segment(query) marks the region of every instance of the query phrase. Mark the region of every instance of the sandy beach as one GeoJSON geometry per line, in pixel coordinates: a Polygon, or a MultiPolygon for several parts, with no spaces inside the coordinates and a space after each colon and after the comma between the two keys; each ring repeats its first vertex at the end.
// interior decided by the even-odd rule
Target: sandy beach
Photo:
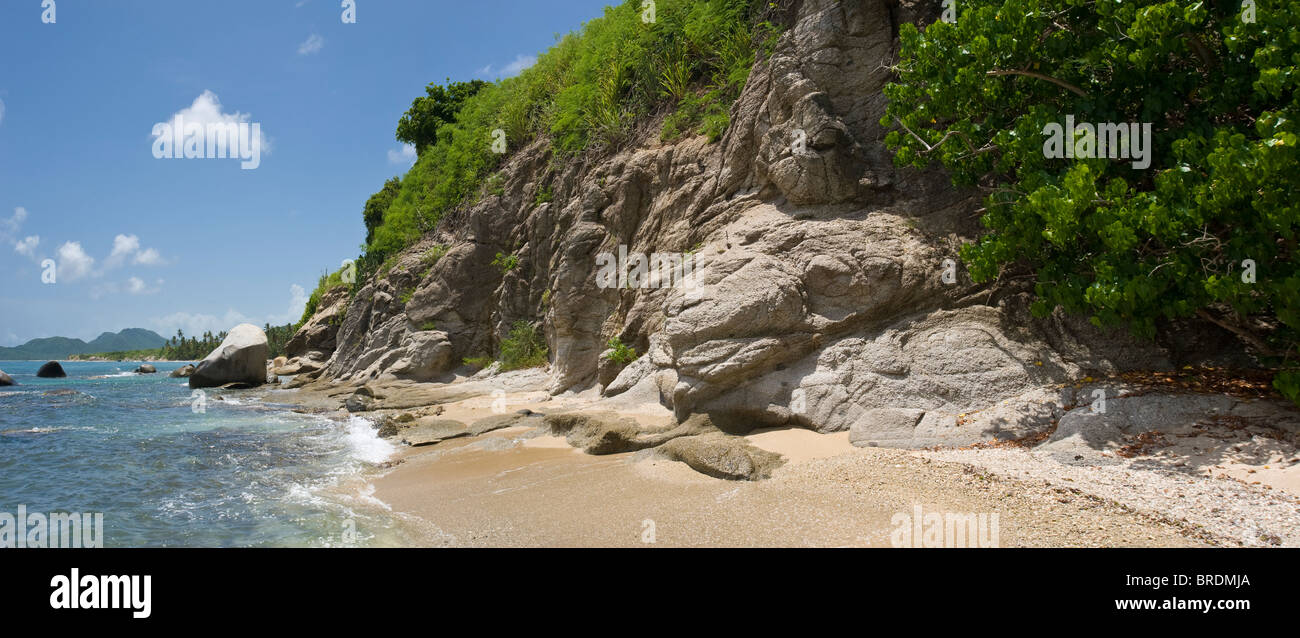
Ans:
{"type": "Polygon", "coordinates": [[[527,370],[439,383],[314,381],[279,396],[313,411],[339,411],[344,398],[373,395],[372,409],[359,415],[377,424],[399,422],[401,432],[420,424],[451,424],[464,430],[430,444],[403,445],[368,489],[370,495],[426,530],[422,543],[433,546],[579,547],[611,546],[726,547],[883,547],[924,545],[897,534],[915,517],[997,514],[997,547],[1300,546],[1300,461],[1291,438],[1267,426],[1209,418],[1169,432],[1136,437],[1127,447],[1098,449],[1089,457],[1062,458],[1060,451],[999,442],[960,447],[905,449],[852,445],[849,432],[820,433],[793,427],[753,429],[740,438],[755,454],[780,456],[769,476],[758,480],[718,479],[652,448],[592,455],[588,435],[553,430],[543,415],[600,414],[634,423],[644,434],[680,427],[650,389],[604,399],[594,390],[553,396],[544,390],[545,370],[527,370]],[[496,421],[496,430],[478,427],[496,421]]]}
{"type": "MultiPolygon", "coordinates": [[[[1123,497],[1081,480],[1101,471],[1075,467],[1077,476],[1052,476],[1049,471],[1007,471],[1005,458],[1030,458],[1024,450],[997,450],[1004,465],[991,469],[984,451],[928,451],[853,447],[846,432],[825,434],[793,428],[755,430],[745,438],[755,447],[782,455],[785,461],[766,481],[738,481],[713,478],[645,451],[603,455],[587,454],[540,426],[515,426],[476,436],[461,437],[421,447],[403,447],[387,472],[374,481],[373,496],[404,516],[416,518],[428,531],[426,544],[439,546],[572,547],[603,546],[638,547],[778,546],[799,547],[894,547],[901,514],[910,517],[916,513],[997,513],[999,547],[1203,546],[1240,544],[1240,534],[1186,520],[1174,510],[1125,504],[1123,497]]],[[[519,392],[506,396],[511,411],[561,412],[607,406],[584,396],[549,397],[543,392],[519,392]]],[[[492,397],[480,396],[413,410],[471,423],[493,415],[492,397]]],[[[647,421],[670,418],[665,409],[653,405],[623,406],[628,416],[647,421]]],[[[1251,497],[1262,491],[1282,499],[1274,505],[1300,502],[1282,491],[1234,483],[1251,497]]],[[[1291,508],[1291,517],[1300,516],[1300,506],[1291,508]]]]}

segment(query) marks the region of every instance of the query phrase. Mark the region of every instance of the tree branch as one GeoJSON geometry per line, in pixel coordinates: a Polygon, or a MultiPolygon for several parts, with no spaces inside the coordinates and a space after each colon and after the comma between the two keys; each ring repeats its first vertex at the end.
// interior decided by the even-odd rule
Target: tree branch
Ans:
{"type": "Polygon", "coordinates": [[[985,73],[989,76],[999,76],[1016,75],[1030,77],[1050,82],[1068,90],[1082,97],[1086,97],[1086,92],[1077,86],[1041,73],[1023,70],[990,70],[985,73]]]}
{"type": "Polygon", "coordinates": [[[1232,323],[1214,316],[1204,308],[1196,310],[1197,316],[1231,332],[1256,349],[1259,354],[1271,357],[1278,356],[1278,353],[1257,336],[1245,329],[1232,323]]]}

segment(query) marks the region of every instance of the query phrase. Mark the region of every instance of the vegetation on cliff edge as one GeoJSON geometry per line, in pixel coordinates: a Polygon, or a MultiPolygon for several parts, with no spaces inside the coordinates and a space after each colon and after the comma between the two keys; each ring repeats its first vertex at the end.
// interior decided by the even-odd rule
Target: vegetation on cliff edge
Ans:
{"type": "Polygon", "coordinates": [[[989,232],[961,252],[976,281],[1022,277],[1035,281],[1035,312],[1042,316],[1058,308],[1089,315],[1098,326],[1123,325],[1148,338],[1166,321],[1196,315],[1234,332],[1269,366],[1278,367],[1274,387],[1293,400],[1300,400],[1296,355],[1300,324],[1300,173],[1297,169],[1300,1],[1243,6],[1241,2],[1186,3],[1163,0],[971,0],[960,5],[955,23],[937,22],[922,29],[902,24],[898,80],[885,89],[890,104],[881,123],[896,127],[886,138],[900,165],[943,164],[958,185],[979,187],[987,194],[981,218],[989,232]],[[1067,116],[1082,126],[1066,131],[1067,116]],[[1123,137],[1113,124],[1126,124],[1123,137]]]}
{"type": "MultiPolygon", "coordinates": [[[[477,81],[429,85],[399,122],[396,139],[417,145],[417,162],[403,178],[390,180],[366,202],[363,213],[367,236],[358,265],[357,282],[363,282],[386,261],[430,232],[446,212],[475,202],[481,191],[501,192],[500,175],[491,180],[504,158],[540,137],[548,139],[559,162],[588,150],[609,148],[624,142],[636,123],[659,112],[668,111],[663,133],[668,139],[691,131],[718,139],[729,124],[729,108],[741,92],[755,59],[773,46],[778,29],[763,19],[777,4],[752,0],[659,0],[651,22],[640,0],[626,0],[564,37],[520,75],[492,83],[477,81]],[[493,143],[504,143],[506,153],[494,152],[493,143]]],[[[311,297],[317,301],[333,284],[333,274],[323,280],[311,297]]],[[[316,308],[310,303],[303,322],[316,308]]]]}

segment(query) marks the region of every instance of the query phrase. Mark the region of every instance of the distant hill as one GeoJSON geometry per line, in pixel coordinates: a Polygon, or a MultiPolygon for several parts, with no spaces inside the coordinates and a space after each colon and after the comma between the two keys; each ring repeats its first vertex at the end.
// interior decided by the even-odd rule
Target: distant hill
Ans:
{"type": "Polygon", "coordinates": [[[74,338],[54,337],[34,339],[18,347],[0,347],[0,360],[51,360],[64,359],[75,354],[82,354],[159,348],[167,341],[155,332],[146,329],[130,328],[117,333],[106,332],[89,342],[74,338]]]}

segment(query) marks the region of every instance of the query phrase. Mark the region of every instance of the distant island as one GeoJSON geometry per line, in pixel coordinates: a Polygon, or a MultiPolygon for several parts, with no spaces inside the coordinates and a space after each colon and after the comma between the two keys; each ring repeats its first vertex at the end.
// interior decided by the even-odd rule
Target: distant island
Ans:
{"type": "MultiPolygon", "coordinates": [[[[106,332],[89,342],[74,338],[54,337],[35,339],[17,347],[0,347],[0,361],[53,360],[94,361],[199,361],[220,345],[227,334],[206,332],[202,335],[187,337],[181,330],[169,340],[148,329],[130,328],[117,333],[106,332]]],[[[264,327],[272,357],[282,355],[285,344],[294,332],[296,325],[272,326],[268,324],[264,327]]]]}
{"type": "MultiPolygon", "coordinates": [[[[161,345],[153,347],[127,349],[108,351],[93,351],[70,355],[67,359],[77,361],[198,361],[204,358],[219,346],[228,334],[224,331],[218,333],[206,332],[199,336],[187,336],[179,329],[176,335],[169,339],[159,338],[161,345]]],[[[296,325],[273,326],[266,324],[263,329],[267,337],[270,357],[276,357],[283,354],[285,345],[295,332],[296,325]]]]}
{"type": "Polygon", "coordinates": [[[58,336],[31,340],[21,346],[11,347],[0,347],[0,360],[50,360],[67,359],[75,355],[94,353],[106,353],[148,349],[156,351],[167,343],[167,339],[150,330],[137,328],[128,328],[117,333],[105,332],[95,339],[89,342],[79,339],[58,336]]]}

